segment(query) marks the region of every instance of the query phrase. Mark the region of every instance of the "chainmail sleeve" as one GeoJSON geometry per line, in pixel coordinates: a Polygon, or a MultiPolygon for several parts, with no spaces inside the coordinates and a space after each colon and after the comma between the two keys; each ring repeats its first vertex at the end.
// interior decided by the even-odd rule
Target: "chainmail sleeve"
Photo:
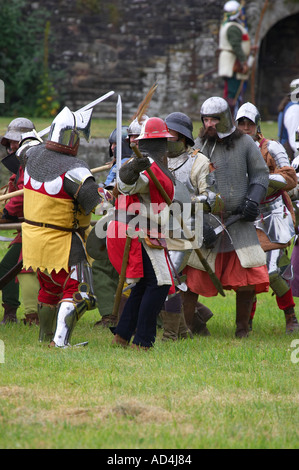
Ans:
{"type": "Polygon", "coordinates": [[[66,173],[64,181],[64,188],[67,193],[74,198],[83,209],[87,216],[100,202],[101,198],[98,191],[98,186],[89,170],[85,168],[77,168],[73,170],[66,173]]]}

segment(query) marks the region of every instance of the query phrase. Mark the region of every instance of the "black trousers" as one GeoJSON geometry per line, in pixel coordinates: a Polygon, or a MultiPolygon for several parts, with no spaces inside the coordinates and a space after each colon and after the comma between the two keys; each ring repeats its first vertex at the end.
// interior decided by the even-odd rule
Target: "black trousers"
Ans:
{"type": "Polygon", "coordinates": [[[150,260],[143,246],[142,251],[144,275],[132,290],[130,295],[126,303],[118,324],[114,332],[129,342],[135,331],[133,343],[145,347],[150,347],[154,344],[156,336],[156,325],[157,317],[162,308],[169,291],[171,285],[166,285],[158,286],[156,276],[150,260]]]}

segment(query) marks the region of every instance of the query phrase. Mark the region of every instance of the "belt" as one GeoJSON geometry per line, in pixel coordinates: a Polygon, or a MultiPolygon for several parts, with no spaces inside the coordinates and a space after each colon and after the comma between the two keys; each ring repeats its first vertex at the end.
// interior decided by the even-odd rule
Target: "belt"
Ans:
{"type": "Polygon", "coordinates": [[[85,227],[71,228],[63,227],[47,223],[45,223],[37,222],[26,219],[24,219],[24,222],[30,225],[46,228],[48,228],[61,231],[70,232],[75,233],[73,232],[78,232],[86,230],[89,227],[85,227]]]}

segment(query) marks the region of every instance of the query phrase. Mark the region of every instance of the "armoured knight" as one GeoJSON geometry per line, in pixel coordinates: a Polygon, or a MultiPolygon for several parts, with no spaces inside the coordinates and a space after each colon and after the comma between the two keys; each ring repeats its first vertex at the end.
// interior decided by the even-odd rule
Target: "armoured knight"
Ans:
{"type": "MultiPolygon", "coordinates": [[[[236,120],[239,129],[253,138],[263,157],[269,169],[270,174],[267,194],[260,204],[260,213],[255,223],[260,243],[267,256],[267,266],[269,274],[270,286],[275,294],[278,307],[284,311],[286,322],[286,332],[290,333],[298,324],[294,311],[295,304],[289,283],[292,273],[290,262],[287,256],[286,249],[290,244],[295,234],[294,224],[295,220],[294,212],[291,200],[287,192],[295,187],[297,183],[296,172],[289,162],[289,158],[282,144],[273,140],[266,139],[261,132],[261,116],[256,106],[249,102],[241,106],[237,113],[236,120]]],[[[256,301],[251,314],[251,323],[253,318],[256,306],[256,301]]]]}
{"type": "MultiPolygon", "coordinates": [[[[72,112],[66,106],[52,122],[47,141],[28,148],[28,141],[23,145],[27,145],[26,156],[27,160],[24,179],[24,222],[22,227],[23,237],[23,252],[24,266],[37,271],[41,288],[38,296],[40,326],[39,341],[51,340],[50,345],[63,348],[69,346],[72,333],[76,323],[86,310],[95,309],[96,299],[93,292],[91,269],[87,259],[85,247],[86,234],[90,228],[91,213],[100,201],[98,187],[86,163],[76,157],[81,136],[89,140],[92,110],[81,112],[72,112]]],[[[21,147],[20,155],[24,154],[21,147]]]]}
{"type": "MultiPolygon", "coordinates": [[[[19,299],[19,292],[21,288],[25,316],[24,323],[38,323],[37,306],[37,297],[39,286],[36,274],[31,270],[21,269],[22,253],[22,233],[19,229],[14,239],[10,244],[7,252],[0,263],[0,276],[3,277],[11,270],[19,266],[19,271],[17,279],[13,279],[2,287],[2,305],[4,309],[4,317],[1,324],[17,321],[17,309],[20,304],[19,299]]],[[[24,169],[16,155],[16,153],[21,143],[23,133],[28,132],[35,132],[35,127],[32,121],[23,117],[19,117],[11,121],[4,136],[1,140],[1,144],[6,148],[6,155],[2,160],[3,165],[11,172],[8,184],[8,192],[13,192],[23,189],[24,179],[24,169]]],[[[23,218],[23,194],[12,197],[6,204],[1,214],[0,223],[17,222],[23,218]]]]}
{"type": "MultiPolygon", "coordinates": [[[[192,230],[196,230],[196,241],[199,247],[202,243],[202,203],[207,201],[207,188],[206,177],[209,172],[209,159],[197,150],[191,151],[194,145],[192,120],[185,114],[181,112],[173,112],[164,119],[173,137],[168,139],[168,167],[175,178],[175,188],[174,201],[179,201],[184,204],[184,209],[183,213],[186,224],[192,230]],[[190,212],[185,210],[190,207],[190,212]]],[[[210,310],[198,301],[198,295],[191,292],[184,283],[186,287],[181,293],[183,300],[183,308],[186,321],[188,327],[192,333],[206,336],[210,334],[207,328],[206,323],[213,315],[210,310]]],[[[168,240],[169,254],[173,265],[177,273],[183,271],[192,252],[192,246],[186,239],[183,232],[179,239],[172,239],[168,240]]],[[[165,312],[163,320],[168,320],[174,318],[165,312]]],[[[172,331],[174,331],[174,322],[172,319],[172,331]]]]}
{"type": "MultiPolygon", "coordinates": [[[[248,336],[248,322],[255,293],[267,291],[269,285],[265,254],[260,246],[255,227],[253,223],[258,214],[258,206],[266,193],[268,185],[268,169],[258,149],[250,137],[243,134],[235,128],[227,101],[219,97],[211,97],[202,104],[201,111],[201,119],[204,125],[194,145],[209,159],[209,166],[208,185],[219,203],[212,205],[204,226],[204,245],[201,249],[212,269],[221,281],[224,288],[236,290],[236,337],[244,337],[248,336]],[[223,231],[216,241],[211,230],[212,221],[226,225],[230,216],[239,214],[240,219],[223,231]]],[[[216,289],[212,286],[204,269],[198,259],[192,253],[188,261],[186,271],[188,288],[199,295],[210,296],[217,295],[216,289]]]]}
{"type": "Polygon", "coordinates": [[[118,272],[125,271],[128,285],[134,280],[136,284],[132,289],[116,328],[113,343],[123,346],[128,346],[133,335],[132,348],[151,348],[155,341],[157,316],[161,310],[167,296],[173,287],[173,281],[166,256],[165,243],[163,236],[163,228],[168,219],[169,210],[167,205],[147,171],[149,167],[160,183],[172,201],[174,190],[173,177],[165,165],[164,159],[167,149],[167,138],[171,136],[164,121],[156,116],[145,120],[138,138],[138,146],[143,156],[139,158],[135,158],[120,167],[119,174],[118,189],[120,193],[116,200],[116,218],[109,223],[107,233],[107,247],[110,261],[118,272]],[[126,245],[127,233],[130,239],[130,246],[127,264],[123,266],[123,255],[126,245]]]}

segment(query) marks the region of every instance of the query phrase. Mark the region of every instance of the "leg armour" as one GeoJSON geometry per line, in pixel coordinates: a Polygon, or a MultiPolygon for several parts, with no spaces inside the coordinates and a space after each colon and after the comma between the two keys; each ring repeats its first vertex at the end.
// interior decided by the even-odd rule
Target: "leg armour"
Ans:
{"type": "Polygon", "coordinates": [[[283,250],[278,249],[267,252],[267,265],[269,276],[270,286],[273,291],[278,297],[282,297],[290,288],[289,284],[287,282],[283,277],[283,271],[284,265],[281,269],[280,265],[284,255],[283,250]]]}
{"type": "Polygon", "coordinates": [[[53,340],[57,347],[66,347],[70,345],[70,339],[75,326],[86,310],[94,309],[96,305],[96,300],[94,295],[89,292],[89,286],[82,282],[78,287],[78,292],[73,294],[73,299],[64,299],[60,304],[57,317],[57,324],[55,334],[53,340]]]}

